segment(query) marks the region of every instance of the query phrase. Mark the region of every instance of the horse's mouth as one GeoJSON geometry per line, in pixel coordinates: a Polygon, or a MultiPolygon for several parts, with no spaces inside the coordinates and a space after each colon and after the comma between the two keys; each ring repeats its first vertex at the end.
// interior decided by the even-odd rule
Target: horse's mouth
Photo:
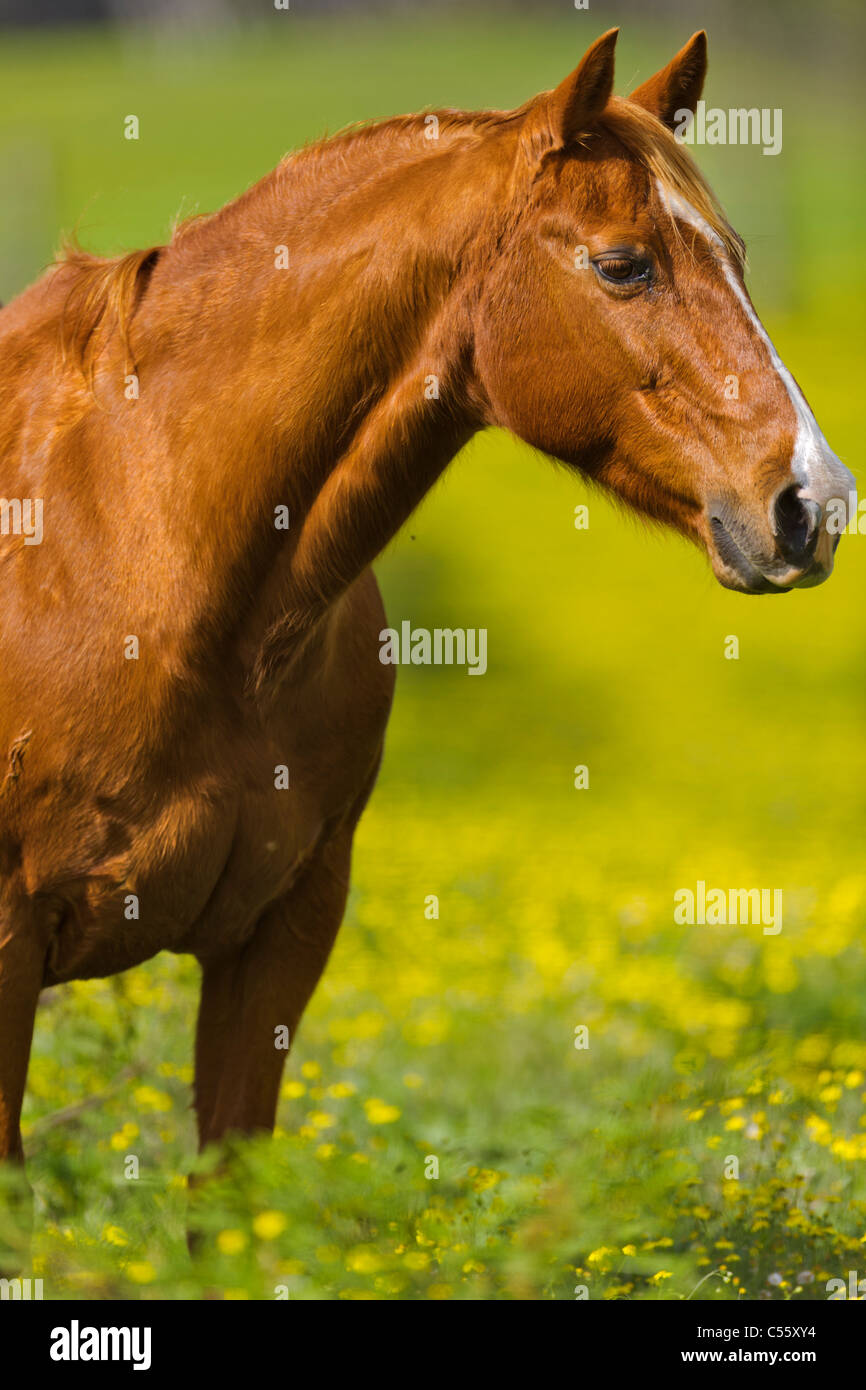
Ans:
{"type": "Polygon", "coordinates": [[[790,588],[775,583],[755,564],[718,516],[710,516],[710,529],[713,545],[711,556],[716,577],[723,586],[739,592],[751,594],[789,593],[790,588]]]}
{"type": "Polygon", "coordinates": [[[833,571],[835,554],[842,532],[832,527],[822,505],[795,482],[779,489],[771,500],[767,519],[757,517],[751,507],[721,497],[709,501],[703,514],[702,534],[716,577],[723,586],[742,593],[755,594],[785,593],[795,589],[814,587],[824,582],[833,571]]]}
{"type": "Polygon", "coordinates": [[[709,520],[711,543],[708,547],[715,576],[723,586],[737,592],[756,595],[787,593],[793,589],[810,588],[823,583],[832,574],[834,553],[839,537],[832,537],[823,559],[818,559],[813,553],[808,563],[801,567],[793,566],[782,557],[758,561],[750,551],[747,540],[742,534],[736,537],[718,515],[710,515],[709,520]]]}

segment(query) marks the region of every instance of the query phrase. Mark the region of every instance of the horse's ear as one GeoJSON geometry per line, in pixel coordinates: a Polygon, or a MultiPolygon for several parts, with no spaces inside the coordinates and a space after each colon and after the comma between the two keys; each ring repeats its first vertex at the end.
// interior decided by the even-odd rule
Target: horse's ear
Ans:
{"type": "Polygon", "coordinates": [[[666,66],[631,93],[630,100],[647,109],[668,127],[673,128],[677,122],[677,116],[688,110],[693,116],[702,91],[707,69],[707,31],[701,30],[694,35],[666,66]]]}
{"type": "Polygon", "coordinates": [[[529,124],[533,147],[539,137],[547,149],[564,147],[591,126],[607,104],[613,87],[615,46],[619,30],[615,27],[604,34],[592,44],[575,70],[552,91],[541,95],[531,104],[529,124]]]}

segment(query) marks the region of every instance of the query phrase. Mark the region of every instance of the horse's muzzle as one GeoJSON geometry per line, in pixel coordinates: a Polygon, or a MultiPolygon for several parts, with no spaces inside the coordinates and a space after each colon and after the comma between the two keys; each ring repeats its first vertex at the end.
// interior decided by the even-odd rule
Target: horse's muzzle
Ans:
{"type": "Polygon", "coordinates": [[[715,501],[708,507],[708,549],[716,577],[722,585],[739,592],[754,594],[785,593],[792,589],[813,587],[825,581],[832,572],[836,547],[848,518],[847,499],[830,499],[824,504],[796,484],[788,484],[775,495],[770,506],[769,530],[760,527],[739,509],[724,501],[715,501]],[[831,509],[827,504],[831,501],[839,504],[831,509]]]}

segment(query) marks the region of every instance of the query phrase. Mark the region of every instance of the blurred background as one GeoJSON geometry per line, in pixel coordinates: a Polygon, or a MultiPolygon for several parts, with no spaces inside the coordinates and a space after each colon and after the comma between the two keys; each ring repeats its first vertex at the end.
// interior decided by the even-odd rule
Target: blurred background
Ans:
{"type": "MultiPolygon", "coordinates": [[[[200,1218],[212,1237],[204,1265],[194,1271],[184,1249],[185,1177],[195,1147],[188,1092],[197,974],[193,963],[165,956],[113,981],[81,983],[45,996],[34,1049],[24,1135],[38,1201],[36,1258],[50,1297],[194,1297],[216,1285],[229,1297],[270,1298],[278,1281],[296,1298],[573,1298],[576,1286],[596,1298],[827,1297],[823,1283],[863,1261],[866,1067],[864,625],[866,534],[844,537],[829,584],[773,602],[723,592],[698,552],[627,517],[509,437],[476,438],[377,565],[392,625],[487,627],[489,671],[483,681],[449,668],[401,668],[383,776],[358,834],[353,894],[339,943],[288,1065],[276,1144],[239,1146],[232,1182],[216,1183],[200,1218]],[[710,886],[782,888],[784,928],[674,926],[673,893],[702,879],[710,886]],[[141,1157],[141,1181],[122,1181],[125,1154],[141,1157]],[[589,530],[574,529],[574,506],[589,503],[589,530]],[[589,767],[589,789],[574,789],[576,765],[589,767]],[[728,636],[739,637],[739,661],[723,657],[728,636]],[[589,1027],[589,1049],[573,1047],[578,1026],[589,1027]],[[439,1158],[439,1179],[424,1177],[427,1156],[439,1158]]],[[[5,302],[42,271],[70,230],[91,250],[109,254],[167,239],[176,220],[231,200],[293,148],[355,121],[433,106],[509,108],[561,80],[604,29],[620,24],[617,91],[628,93],[703,25],[710,35],[709,106],[783,109],[783,151],[769,158],[755,145],[693,149],[748,247],[750,292],[781,354],[802,385],[831,444],[855,473],[861,472],[864,326],[863,11],[858,3],[668,2],[517,5],[244,3],[237,0],[0,1],[0,296],[5,302]],[[128,114],[140,118],[140,140],[122,138],[128,114]]]]}

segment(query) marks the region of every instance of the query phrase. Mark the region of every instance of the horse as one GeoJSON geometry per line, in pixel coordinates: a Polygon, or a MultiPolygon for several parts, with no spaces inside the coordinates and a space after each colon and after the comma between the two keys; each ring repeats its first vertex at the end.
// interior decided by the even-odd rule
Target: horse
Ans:
{"type": "Polygon", "coordinates": [[[509,111],[439,110],[357,126],[298,151],[222,210],[181,223],[166,244],[107,259],[71,247],[0,314],[0,575],[0,1081],[0,1158],[23,1164],[20,1116],[37,1002],[44,986],[123,971],[163,950],[194,955],[202,969],[193,1083],[199,1147],[273,1128],[286,1049],[326,963],[345,909],[353,834],[377,776],[393,692],[393,667],[379,659],[385,612],[370,565],[474,433],[499,426],[699,546],[722,585],[745,594],[776,594],[821,583],[831,572],[840,529],[829,526],[830,504],[846,506],[853,484],[761,325],[744,284],[745,248],[674,128],[699,102],[708,60],[703,30],[627,98],[613,95],[615,29],[599,37],[560,85],[509,111]]]}

